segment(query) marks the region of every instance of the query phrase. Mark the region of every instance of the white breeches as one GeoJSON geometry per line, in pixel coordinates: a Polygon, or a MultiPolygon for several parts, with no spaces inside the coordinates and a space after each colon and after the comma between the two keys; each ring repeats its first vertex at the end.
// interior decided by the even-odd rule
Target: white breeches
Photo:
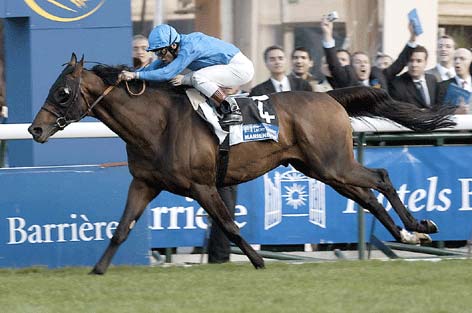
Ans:
{"type": "Polygon", "coordinates": [[[208,97],[211,97],[219,87],[237,87],[248,83],[254,77],[254,67],[252,61],[247,58],[243,53],[239,52],[232,58],[228,64],[211,66],[186,74],[186,78],[190,78],[192,86],[208,97]]]}

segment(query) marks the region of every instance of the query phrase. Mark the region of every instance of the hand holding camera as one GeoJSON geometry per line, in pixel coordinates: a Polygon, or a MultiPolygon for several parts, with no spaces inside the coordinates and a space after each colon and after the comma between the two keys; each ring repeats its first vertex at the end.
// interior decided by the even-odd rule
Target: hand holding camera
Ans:
{"type": "Polygon", "coordinates": [[[332,22],[338,19],[339,17],[337,11],[333,11],[331,12],[326,15],[326,19],[330,22],[332,22]]]}

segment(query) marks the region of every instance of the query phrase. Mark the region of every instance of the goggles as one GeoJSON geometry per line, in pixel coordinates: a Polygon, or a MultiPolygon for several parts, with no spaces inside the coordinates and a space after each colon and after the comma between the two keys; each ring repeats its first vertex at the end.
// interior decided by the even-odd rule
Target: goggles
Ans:
{"type": "Polygon", "coordinates": [[[167,54],[168,50],[167,46],[166,48],[162,48],[154,50],[153,51],[158,58],[162,58],[167,54]]]}

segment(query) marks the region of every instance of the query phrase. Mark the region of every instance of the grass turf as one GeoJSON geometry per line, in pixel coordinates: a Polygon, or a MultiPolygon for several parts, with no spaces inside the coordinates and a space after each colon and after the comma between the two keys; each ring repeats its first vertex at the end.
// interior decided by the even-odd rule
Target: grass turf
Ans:
{"type": "Polygon", "coordinates": [[[346,261],[302,264],[268,263],[266,270],[255,270],[248,264],[201,265],[189,267],[111,267],[105,276],[87,275],[89,268],[70,268],[54,270],[35,268],[16,270],[0,270],[0,312],[150,312],[220,312],[272,312],[323,312],[336,313],[373,312],[377,313],[400,312],[439,313],[472,312],[472,260],[444,260],[439,262],[377,261],[346,261]]]}

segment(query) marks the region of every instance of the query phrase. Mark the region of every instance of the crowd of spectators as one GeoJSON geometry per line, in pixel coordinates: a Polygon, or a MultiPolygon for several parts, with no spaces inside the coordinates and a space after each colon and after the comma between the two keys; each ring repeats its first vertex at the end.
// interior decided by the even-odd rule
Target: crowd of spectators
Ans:
{"type": "Polygon", "coordinates": [[[322,45],[325,55],[321,58],[320,71],[324,77],[317,79],[310,73],[316,65],[308,47],[296,47],[291,54],[291,73],[287,68],[287,59],[282,47],[274,45],[266,48],[263,55],[266,66],[270,73],[269,79],[254,86],[249,94],[257,95],[294,90],[310,90],[318,92],[324,92],[332,89],[363,85],[386,90],[396,100],[412,103],[421,108],[429,108],[442,105],[457,105],[456,114],[469,114],[470,97],[462,96],[451,99],[448,95],[451,84],[470,93],[472,89],[471,82],[471,72],[472,52],[468,49],[456,47],[454,40],[451,36],[443,35],[437,40],[437,63],[432,69],[427,69],[428,57],[428,50],[419,44],[412,24],[407,25],[411,36],[396,60],[381,51],[371,58],[365,51],[349,51],[345,49],[336,49],[333,34],[333,22],[323,16],[320,25],[322,33],[322,45]]]}

